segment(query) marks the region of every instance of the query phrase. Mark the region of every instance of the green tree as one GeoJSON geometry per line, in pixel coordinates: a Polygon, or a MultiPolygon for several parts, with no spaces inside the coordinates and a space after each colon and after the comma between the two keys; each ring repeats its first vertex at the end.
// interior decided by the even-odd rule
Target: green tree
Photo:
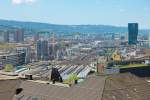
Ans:
{"type": "Polygon", "coordinates": [[[4,70],[5,72],[9,72],[13,71],[14,68],[12,64],[6,64],[4,70]]]}
{"type": "Polygon", "coordinates": [[[79,78],[78,79],[77,74],[72,74],[68,77],[70,78],[68,79],[70,84],[73,84],[75,80],[78,80],[79,78]]]}

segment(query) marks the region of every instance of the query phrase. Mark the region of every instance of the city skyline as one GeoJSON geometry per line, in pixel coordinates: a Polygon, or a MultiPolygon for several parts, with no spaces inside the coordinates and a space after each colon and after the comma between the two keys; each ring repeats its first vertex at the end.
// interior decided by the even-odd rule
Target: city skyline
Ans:
{"type": "Polygon", "coordinates": [[[2,0],[4,1],[0,1],[0,9],[1,13],[0,15],[0,19],[14,20],[23,21],[28,21],[39,22],[57,24],[74,25],[87,24],[96,25],[94,24],[101,25],[108,25],[123,26],[127,26],[127,23],[131,22],[135,22],[139,23],[139,27],[144,29],[148,29],[150,28],[150,24],[147,20],[150,16],[150,14],[148,13],[150,9],[149,4],[150,6],[150,1],[148,0],[110,0],[94,0],[90,1],[84,0],[68,1],[70,0],[54,0],[56,1],[50,0],[2,0]]]}

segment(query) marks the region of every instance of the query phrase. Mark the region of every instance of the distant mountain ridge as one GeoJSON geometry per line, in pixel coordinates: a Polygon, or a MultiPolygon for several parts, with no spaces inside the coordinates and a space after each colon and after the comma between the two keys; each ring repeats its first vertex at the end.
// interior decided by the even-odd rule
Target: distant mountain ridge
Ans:
{"type": "MultiPolygon", "coordinates": [[[[50,24],[46,23],[34,22],[24,22],[20,21],[6,20],[0,20],[0,26],[1,30],[3,28],[22,28],[26,29],[39,30],[48,30],[60,33],[71,33],[75,32],[88,33],[118,33],[116,32],[121,33],[126,33],[128,31],[127,27],[120,27],[108,25],[64,25],[50,24]]],[[[146,33],[150,32],[150,30],[148,29],[146,30],[140,30],[139,33],[146,33]]]]}

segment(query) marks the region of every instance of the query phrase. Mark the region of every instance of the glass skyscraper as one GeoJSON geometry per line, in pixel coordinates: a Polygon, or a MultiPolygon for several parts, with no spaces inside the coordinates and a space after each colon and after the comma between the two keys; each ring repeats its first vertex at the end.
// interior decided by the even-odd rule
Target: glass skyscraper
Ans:
{"type": "Polygon", "coordinates": [[[129,45],[136,44],[137,43],[138,29],[138,23],[128,23],[128,43],[129,45]]]}

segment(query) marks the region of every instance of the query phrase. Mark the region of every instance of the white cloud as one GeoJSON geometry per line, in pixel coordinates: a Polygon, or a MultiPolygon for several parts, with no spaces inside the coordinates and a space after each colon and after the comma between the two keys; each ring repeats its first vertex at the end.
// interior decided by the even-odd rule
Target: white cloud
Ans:
{"type": "Polygon", "coordinates": [[[37,0],[23,0],[27,3],[33,3],[37,0]]]}
{"type": "Polygon", "coordinates": [[[20,4],[24,1],[22,0],[12,0],[12,3],[15,4],[20,4]]]}
{"type": "Polygon", "coordinates": [[[25,4],[30,4],[35,2],[37,0],[12,0],[12,3],[16,5],[25,4]]]}

